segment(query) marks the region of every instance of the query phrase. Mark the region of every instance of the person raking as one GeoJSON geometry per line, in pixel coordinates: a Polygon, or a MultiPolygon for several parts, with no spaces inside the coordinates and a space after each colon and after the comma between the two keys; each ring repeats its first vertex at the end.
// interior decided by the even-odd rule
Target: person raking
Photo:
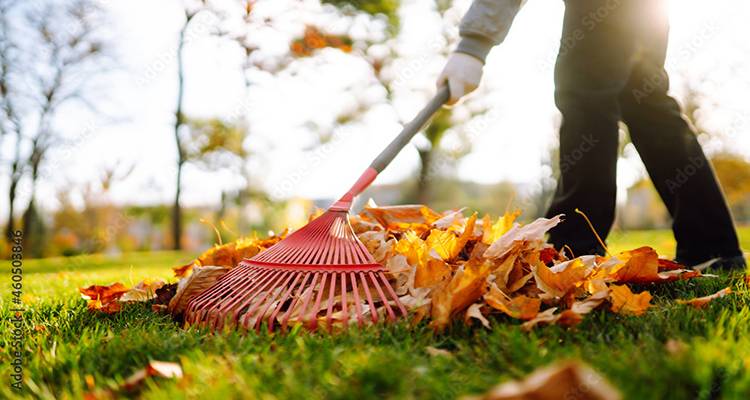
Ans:
{"type": "MultiPolygon", "coordinates": [[[[566,214],[566,221],[550,231],[550,242],[558,248],[568,246],[575,255],[604,253],[585,220],[574,212],[578,208],[588,216],[595,230],[604,238],[609,233],[615,216],[616,196],[616,164],[618,157],[619,121],[626,123],[632,141],[673,221],[672,228],[677,243],[676,261],[691,266],[702,264],[724,269],[745,269],[746,265],[729,209],[711,166],[702,149],[691,126],[683,116],[679,104],[668,94],[669,80],[665,67],[669,25],[664,0],[566,0],[562,37],[554,72],[556,106],[563,116],[559,134],[560,176],[547,216],[566,214]]],[[[438,86],[447,84],[451,94],[449,104],[455,103],[479,85],[485,60],[492,47],[503,42],[524,0],[475,0],[460,23],[460,40],[438,79],[438,86]]]]}

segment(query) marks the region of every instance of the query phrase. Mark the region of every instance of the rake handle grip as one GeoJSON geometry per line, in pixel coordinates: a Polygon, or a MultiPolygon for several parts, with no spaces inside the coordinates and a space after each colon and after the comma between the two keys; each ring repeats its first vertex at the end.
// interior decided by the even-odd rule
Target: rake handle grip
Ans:
{"type": "Polygon", "coordinates": [[[349,191],[330,207],[331,210],[348,211],[355,196],[364,191],[372,183],[379,173],[385,169],[395,157],[410,141],[414,136],[427,122],[447,101],[450,97],[448,86],[446,85],[439,89],[437,93],[417,115],[414,119],[405,125],[401,132],[377,157],[354,184],[349,191]]]}
{"type": "Polygon", "coordinates": [[[383,150],[371,164],[370,167],[379,173],[383,171],[391,162],[395,157],[410,141],[414,137],[433,115],[436,112],[446,103],[450,96],[448,84],[440,88],[436,94],[416,116],[414,119],[406,124],[399,135],[383,150]]]}

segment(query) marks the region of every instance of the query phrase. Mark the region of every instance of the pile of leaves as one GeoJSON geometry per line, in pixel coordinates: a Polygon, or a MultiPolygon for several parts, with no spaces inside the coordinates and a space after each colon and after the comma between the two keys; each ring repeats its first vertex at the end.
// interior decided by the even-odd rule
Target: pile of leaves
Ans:
{"type": "MultiPolygon", "coordinates": [[[[427,318],[435,329],[440,330],[458,318],[470,323],[475,320],[490,328],[489,314],[504,314],[521,322],[526,331],[543,324],[575,325],[596,308],[606,308],[612,312],[638,316],[652,307],[651,294],[646,290],[634,294],[632,284],[640,287],[705,276],[659,256],[652,247],[642,247],[617,254],[597,255],[575,255],[556,249],[545,241],[545,234],[563,221],[563,216],[539,219],[524,225],[516,221],[521,211],[509,212],[498,218],[486,215],[480,219],[476,213],[466,216],[462,210],[439,213],[423,205],[378,207],[371,203],[361,213],[350,217],[352,227],[360,240],[377,261],[383,265],[390,282],[415,324],[427,318]]],[[[284,238],[287,232],[267,238],[243,238],[231,243],[214,246],[188,265],[173,268],[179,280],[178,284],[165,285],[155,293],[154,309],[166,310],[179,318],[189,300],[207,288],[244,258],[256,255],[284,238]]],[[[92,292],[92,288],[85,289],[90,301],[90,307],[107,312],[117,311],[109,306],[122,297],[92,292]]],[[[709,297],[682,301],[697,307],[731,292],[728,288],[709,297]]],[[[116,292],[125,290],[115,285],[110,286],[116,292]]]]}

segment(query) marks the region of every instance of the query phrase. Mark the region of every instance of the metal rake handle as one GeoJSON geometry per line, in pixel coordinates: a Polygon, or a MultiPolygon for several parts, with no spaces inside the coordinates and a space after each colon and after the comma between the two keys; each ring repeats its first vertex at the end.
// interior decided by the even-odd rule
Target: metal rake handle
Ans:
{"type": "Polygon", "coordinates": [[[417,115],[414,119],[406,124],[399,135],[383,150],[369,166],[378,172],[382,172],[391,162],[395,157],[410,141],[436,112],[443,106],[450,96],[448,86],[446,85],[439,89],[437,93],[417,115]]]}
{"type": "Polygon", "coordinates": [[[440,88],[436,94],[427,104],[415,117],[414,119],[407,123],[399,134],[375,159],[346,194],[330,207],[330,208],[344,211],[348,211],[351,205],[353,198],[369,187],[376,177],[381,172],[390,164],[397,154],[401,151],[429,120],[447,101],[450,97],[449,87],[446,85],[440,88]]]}

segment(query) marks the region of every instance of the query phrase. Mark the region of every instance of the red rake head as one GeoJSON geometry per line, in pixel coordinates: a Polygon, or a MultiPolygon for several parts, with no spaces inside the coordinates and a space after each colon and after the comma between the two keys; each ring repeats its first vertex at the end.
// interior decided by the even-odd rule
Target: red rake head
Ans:
{"type": "Polygon", "coordinates": [[[330,330],[336,322],[346,326],[353,318],[362,326],[368,314],[374,324],[379,321],[378,308],[382,310],[389,321],[394,321],[397,313],[405,316],[406,312],[383,273],[383,267],[375,261],[353,231],[348,220],[348,212],[334,207],[264,252],[244,261],[221,278],[211,287],[190,301],[185,312],[186,322],[220,330],[227,326],[238,326],[244,329],[260,329],[261,323],[266,320],[269,330],[280,324],[283,330],[290,324],[302,323],[310,329],[317,329],[319,322],[324,322],[330,330]]]}

